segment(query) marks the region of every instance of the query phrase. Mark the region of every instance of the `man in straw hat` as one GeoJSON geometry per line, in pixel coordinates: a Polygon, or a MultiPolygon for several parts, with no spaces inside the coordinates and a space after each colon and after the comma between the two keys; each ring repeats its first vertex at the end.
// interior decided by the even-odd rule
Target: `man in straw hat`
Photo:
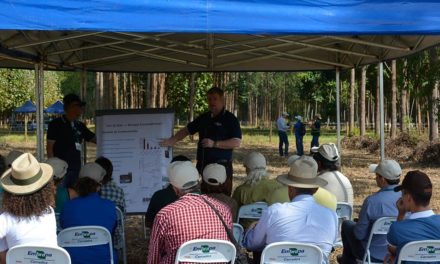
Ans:
{"type": "Polygon", "coordinates": [[[205,195],[200,195],[200,189],[199,174],[197,170],[190,161],[177,161],[170,164],[169,171],[169,180],[174,190],[179,197],[177,201],[163,208],[156,216],[154,222],[149,245],[148,264],[171,264],[175,263],[175,259],[178,248],[184,243],[190,240],[199,239],[213,239],[228,240],[228,235],[219,217],[221,217],[227,226],[232,230],[232,216],[229,208],[218,200],[205,195]],[[218,216],[211,206],[217,210],[220,216],[218,216]]]}
{"type": "Polygon", "coordinates": [[[14,246],[26,244],[35,244],[47,246],[57,246],[56,227],[55,214],[53,209],[54,203],[54,185],[52,180],[53,170],[50,165],[38,162],[34,156],[28,152],[15,159],[10,168],[2,175],[0,180],[2,188],[4,189],[3,212],[0,216],[0,263],[6,263],[1,261],[5,256],[8,249],[14,246]]]}
{"type": "Polygon", "coordinates": [[[288,186],[288,192],[291,202],[274,204],[264,211],[258,223],[247,232],[244,243],[246,248],[253,251],[262,251],[266,245],[276,242],[288,241],[314,244],[321,248],[323,255],[323,263],[328,263],[328,258],[337,235],[338,223],[337,216],[335,212],[327,208],[316,203],[313,196],[320,186],[324,186],[326,182],[317,176],[317,165],[313,158],[306,156],[302,156],[293,163],[288,174],[278,176],[277,180],[281,183],[288,186]]]}

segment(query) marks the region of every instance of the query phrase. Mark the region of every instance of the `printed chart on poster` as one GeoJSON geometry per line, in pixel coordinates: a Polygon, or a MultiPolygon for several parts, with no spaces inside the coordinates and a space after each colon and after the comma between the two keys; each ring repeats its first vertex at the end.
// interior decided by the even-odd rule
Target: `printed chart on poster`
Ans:
{"type": "Polygon", "coordinates": [[[97,156],[104,156],[111,160],[113,164],[113,181],[124,190],[125,196],[127,213],[145,213],[152,195],[158,190],[163,188],[168,183],[167,173],[167,169],[172,157],[172,149],[161,147],[159,143],[161,139],[171,137],[174,124],[174,114],[173,110],[167,109],[148,109],[146,110],[108,110],[97,111],[96,116],[97,156]]]}

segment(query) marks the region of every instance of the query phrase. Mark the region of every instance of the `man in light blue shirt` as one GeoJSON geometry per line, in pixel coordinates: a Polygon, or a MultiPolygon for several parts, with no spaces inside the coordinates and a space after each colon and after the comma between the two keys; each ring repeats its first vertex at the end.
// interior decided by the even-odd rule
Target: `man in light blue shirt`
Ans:
{"type": "Polygon", "coordinates": [[[282,156],[288,156],[288,152],[289,144],[287,132],[290,127],[287,122],[286,118],[289,116],[287,112],[283,112],[281,117],[278,118],[277,122],[277,126],[279,138],[279,155],[282,156]],[[284,152],[283,149],[283,144],[285,147],[284,152]]]}
{"type": "Polygon", "coordinates": [[[288,174],[278,176],[277,180],[281,183],[288,186],[288,192],[291,202],[283,203],[276,203],[263,212],[262,216],[256,225],[252,226],[246,234],[244,241],[244,245],[248,250],[257,251],[262,251],[266,245],[276,242],[292,242],[307,243],[317,245],[323,252],[323,263],[328,263],[328,257],[330,253],[337,234],[337,217],[335,212],[316,203],[312,195],[316,192],[319,187],[325,185],[326,181],[317,176],[317,165],[313,158],[306,156],[302,156],[291,165],[290,170],[288,174]]]}
{"type": "MultiPolygon", "coordinates": [[[[370,172],[375,173],[375,177],[376,183],[380,190],[366,198],[359,214],[359,218],[357,222],[347,220],[342,223],[341,234],[343,245],[343,254],[338,257],[338,262],[345,264],[355,264],[357,259],[362,259],[364,255],[371,228],[376,220],[382,217],[396,217],[398,213],[396,202],[401,196],[400,192],[394,192],[394,188],[400,183],[400,177],[402,173],[400,165],[395,160],[385,160],[376,165],[370,165],[370,172]]],[[[387,252],[387,244],[386,235],[375,235],[372,239],[370,247],[370,255],[373,262],[382,262],[387,252]]]]}

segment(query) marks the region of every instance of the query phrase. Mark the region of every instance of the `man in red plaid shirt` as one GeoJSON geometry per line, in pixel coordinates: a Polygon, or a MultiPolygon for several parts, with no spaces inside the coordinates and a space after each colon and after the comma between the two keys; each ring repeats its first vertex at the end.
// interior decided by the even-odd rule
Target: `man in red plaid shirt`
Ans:
{"type": "Polygon", "coordinates": [[[216,199],[200,194],[199,175],[197,169],[188,161],[177,161],[170,164],[168,172],[169,181],[179,198],[177,201],[163,208],[156,216],[153,227],[149,245],[148,264],[174,264],[178,248],[184,243],[190,240],[199,239],[211,239],[228,240],[228,236],[222,222],[213,210],[204,200],[205,199],[217,209],[228,227],[232,230],[232,217],[230,209],[216,199]]]}

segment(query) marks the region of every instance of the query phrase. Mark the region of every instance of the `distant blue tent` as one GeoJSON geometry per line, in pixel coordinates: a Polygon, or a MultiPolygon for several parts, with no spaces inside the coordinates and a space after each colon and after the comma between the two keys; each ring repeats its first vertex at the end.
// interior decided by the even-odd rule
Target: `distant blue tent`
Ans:
{"type": "Polygon", "coordinates": [[[14,110],[15,113],[35,113],[36,111],[36,107],[34,103],[30,100],[27,100],[23,105],[19,107],[14,110]]]}
{"type": "Polygon", "coordinates": [[[63,114],[64,112],[64,106],[62,102],[58,100],[53,104],[44,110],[45,113],[52,114],[63,114]]]}

